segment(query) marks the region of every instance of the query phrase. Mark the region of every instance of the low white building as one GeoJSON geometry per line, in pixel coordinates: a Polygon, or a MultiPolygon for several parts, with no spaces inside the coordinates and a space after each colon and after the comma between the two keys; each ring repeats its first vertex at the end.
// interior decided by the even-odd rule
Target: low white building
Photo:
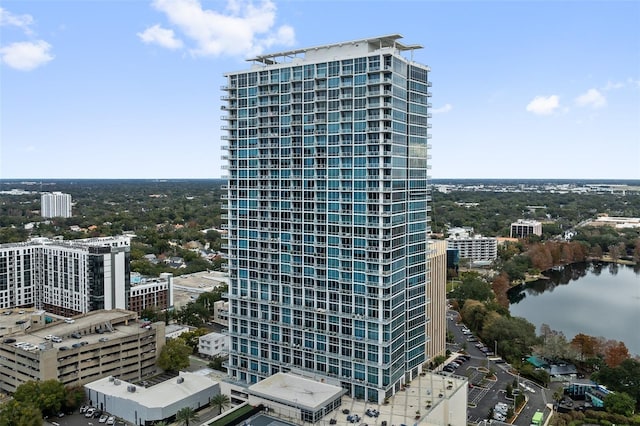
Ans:
{"type": "Polygon", "coordinates": [[[161,421],[173,421],[176,413],[181,409],[187,407],[197,410],[210,404],[211,400],[220,393],[219,383],[204,375],[187,372],[180,372],[179,376],[147,388],[135,385],[110,376],[85,385],[85,392],[90,405],[135,425],[148,425],[161,421]]]}
{"type": "Polygon", "coordinates": [[[228,326],[228,322],[229,304],[228,300],[219,300],[212,305],[214,306],[213,313],[213,322],[224,326],[228,326]]]}
{"type": "Polygon", "coordinates": [[[165,335],[166,339],[170,339],[179,337],[183,333],[191,331],[190,327],[186,325],[176,324],[170,324],[166,326],[165,331],[165,335]]]}
{"type": "Polygon", "coordinates": [[[339,386],[323,383],[292,374],[286,373],[277,373],[251,386],[247,389],[249,405],[256,406],[261,404],[279,415],[306,423],[316,423],[325,416],[331,413],[340,407],[342,403],[342,397],[347,391],[339,386]]]}
{"type": "Polygon", "coordinates": [[[213,357],[226,354],[229,344],[229,335],[213,332],[199,337],[199,343],[198,350],[201,355],[205,355],[209,357],[213,357]]]}

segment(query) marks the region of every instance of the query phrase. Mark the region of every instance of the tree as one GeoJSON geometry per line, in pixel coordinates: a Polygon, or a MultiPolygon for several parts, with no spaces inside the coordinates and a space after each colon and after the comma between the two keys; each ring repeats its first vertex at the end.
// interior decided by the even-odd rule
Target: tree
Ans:
{"type": "Polygon", "coordinates": [[[65,388],[65,398],[63,402],[64,411],[72,411],[79,407],[82,404],[86,397],[83,386],[77,385],[79,386],[69,386],[65,388]]]}
{"type": "Polygon", "coordinates": [[[630,358],[629,352],[626,346],[623,342],[611,342],[606,346],[605,353],[605,360],[606,364],[610,367],[616,367],[622,363],[626,359],[630,358]]]}
{"type": "Polygon", "coordinates": [[[189,356],[192,352],[192,349],[181,339],[169,339],[163,347],[156,364],[162,369],[166,371],[178,371],[186,368],[190,365],[189,356]]]}
{"type": "Polygon", "coordinates": [[[178,338],[181,339],[192,349],[192,354],[198,352],[199,342],[199,337],[203,336],[209,333],[209,330],[205,328],[199,328],[193,331],[182,333],[178,338]]]}
{"type": "Polygon", "coordinates": [[[542,342],[541,345],[536,348],[538,353],[544,357],[552,359],[566,359],[573,358],[573,348],[567,341],[563,333],[559,331],[553,330],[546,324],[541,324],[541,338],[542,342]]]}
{"type": "Polygon", "coordinates": [[[584,360],[595,357],[596,351],[597,342],[595,338],[591,336],[580,333],[574,337],[570,343],[580,354],[579,360],[583,361],[584,360]]]}
{"type": "Polygon", "coordinates": [[[190,407],[186,407],[179,410],[176,414],[176,421],[186,426],[189,426],[190,422],[195,422],[199,420],[197,413],[190,407]]]}
{"type": "Polygon", "coordinates": [[[634,412],[636,402],[631,396],[624,392],[612,392],[607,395],[604,400],[604,406],[607,412],[617,414],[621,414],[625,416],[631,416],[634,412]]]}
{"type": "Polygon", "coordinates": [[[592,380],[604,385],[614,392],[622,392],[626,393],[636,400],[640,400],[640,361],[630,358],[625,360],[616,367],[612,368],[606,365],[601,366],[599,370],[592,375],[592,380]]]}
{"type": "Polygon", "coordinates": [[[496,341],[502,356],[511,361],[518,360],[528,353],[531,347],[538,342],[535,332],[535,326],[524,318],[519,317],[497,316],[492,318],[482,330],[481,337],[484,342],[492,342],[496,341]]]}
{"type": "Polygon", "coordinates": [[[228,396],[224,394],[220,393],[212,398],[211,403],[212,406],[218,408],[219,414],[221,414],[223,410],[229,406],[230,404],[230,400],[228,396]]]}
{"type": "Polygon", "coordinates": [[[42,418],[42,414],[35,404],[31,403],[26,403],[20,402],[14,399],[0,406],[0,425],[5,426],[41,426],[43,423],[42,418]]]}
{"type": "Polygon", "coordinates": [[[508,308],[509,306],[509,300],[507,294],[510,287],[510,282],[507,274],[501,272],[493,281],[491,286],[496,298],[497,303],[501,306],[508,308]]]}
{"type": "Polygon", "coordinates": [[[213,357],[213,359],[209,362],[208,366],[213,369],[221,371],[226,371],[226,368],[223,367],[223,362],[226,359],[219,355],[217,355],[213,357]]]}
{"type": "Polygon", "coordinates": [[[64,385],[60,381],[53,379],[41,382],[31,381],[24,383],[17,388],[13,398],[18,402],[25,404],[29,404],[33,403],[44,415],[52,415],[58,413],[66,399],[67,395],[64,385]]]}
{"type": "Polygon", "coordinates": [[[461,300],[474,299],[482,302],[491,300],[493,297],[493,293],[490,284],[483,279],[478,273],[467,273],[462,276],[462,284],[455,288],[450,294],[450,298],[453,298],[461,300]]]}

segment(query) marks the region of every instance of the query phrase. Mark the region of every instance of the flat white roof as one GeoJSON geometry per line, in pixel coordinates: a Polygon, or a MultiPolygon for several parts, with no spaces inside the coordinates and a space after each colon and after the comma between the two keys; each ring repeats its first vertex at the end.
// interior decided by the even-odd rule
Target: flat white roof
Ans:
{"type": "Polygon", "coordinates": [[[85,385],[85,387],[100,393],[111,396],[130,400],[146,407],[164,407],[183,400],[194,394],[211,388],[219,383],[204,375],[187,372],[180,372],[179,376],[153,386],[146,388],[134,385],[125,381],[108,377],[100,379],[85,385]],[[135,386],[135,393],[128,390],[129,386],[135,386]],[[179,378],[184,379],[179,384],[179,378]]]}
{"type": "Polygon", "coordinates": [[[248,388],[248,394],[278,402],[279,401],[295,405],[300,408],[306,408],[314,412],[347,391],[341,387],[319,382],[291,374],[285,373],[277,373],[253,385],[248,388]]]}

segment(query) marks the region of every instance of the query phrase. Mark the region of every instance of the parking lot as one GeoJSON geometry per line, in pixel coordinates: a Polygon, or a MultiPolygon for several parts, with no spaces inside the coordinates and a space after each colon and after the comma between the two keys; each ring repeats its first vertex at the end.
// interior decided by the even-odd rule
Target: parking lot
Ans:
{"type": "MultiPolygon", "coordinates": [[[[106,413],[101,413],[97,418],[93,417],[88,418],[84,416],[87,413],[81,413],[77,410],[72,414],[68,414],[63,417],[54,417],[46,419],[45,425],[60,426],[98,426],[103,425],[107,426],[107,420],[110,414],[106,413]],[[100,418],[104,414],[108,416],[101,424],[100,418]]],[[[114,421],[113,425],[123,426],[126,423],[120,421],[114,417],[114,421]]]]}
{"type": "MultiPolygon", "coordinates": [[[[454,335],[454,344],[447,344],[447,348],[454,353],[461,352],[463,347],[470,358],[467,362],[463,362],[459,367],[451,371],[456,374],[468,377],[469,381],[468,400],[468,422],[473,423],[478,423],[483,420],[487,420],[490,410],[495,410],[497,404],[505,404],[513,408],[514,399],[505,397],[507,384],[511,384],[526,396],[527,402],[513,424],[528,426],[534,413],[538,410],[543,411],[551,399],[551,391],[543,388],[532,382],[518,376],[510,371],[510,366],[493,354],[494,348],[483,344],[469,331],[463,333],[464,324],[456,324],[457,312],[449,311],[447,315],[448,330],[454,335]],[[486,377],[489,371],[493,372],[495,377],[490,379],[486,377]]],[[[549,411],[545,410],[545,418],[549,411]]]]}

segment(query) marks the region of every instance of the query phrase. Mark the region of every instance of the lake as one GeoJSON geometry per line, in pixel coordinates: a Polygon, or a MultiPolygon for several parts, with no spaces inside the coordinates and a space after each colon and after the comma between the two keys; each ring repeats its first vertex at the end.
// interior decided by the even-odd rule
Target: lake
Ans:
{"type": "Polygon", "coordinates": [[[563,332],[569,342],[578,333],[594,336],[599,336],[624,342],[632,356],[640,354],[640,267],[602,263],[585,263],[566,266],[562,270],[545,273],[549,278],[537,281],[511,289],[509,293],[511,315],[525,318],[536,326],[539,334],[541,324],[547,324],[554,330],[563,332]]]}

